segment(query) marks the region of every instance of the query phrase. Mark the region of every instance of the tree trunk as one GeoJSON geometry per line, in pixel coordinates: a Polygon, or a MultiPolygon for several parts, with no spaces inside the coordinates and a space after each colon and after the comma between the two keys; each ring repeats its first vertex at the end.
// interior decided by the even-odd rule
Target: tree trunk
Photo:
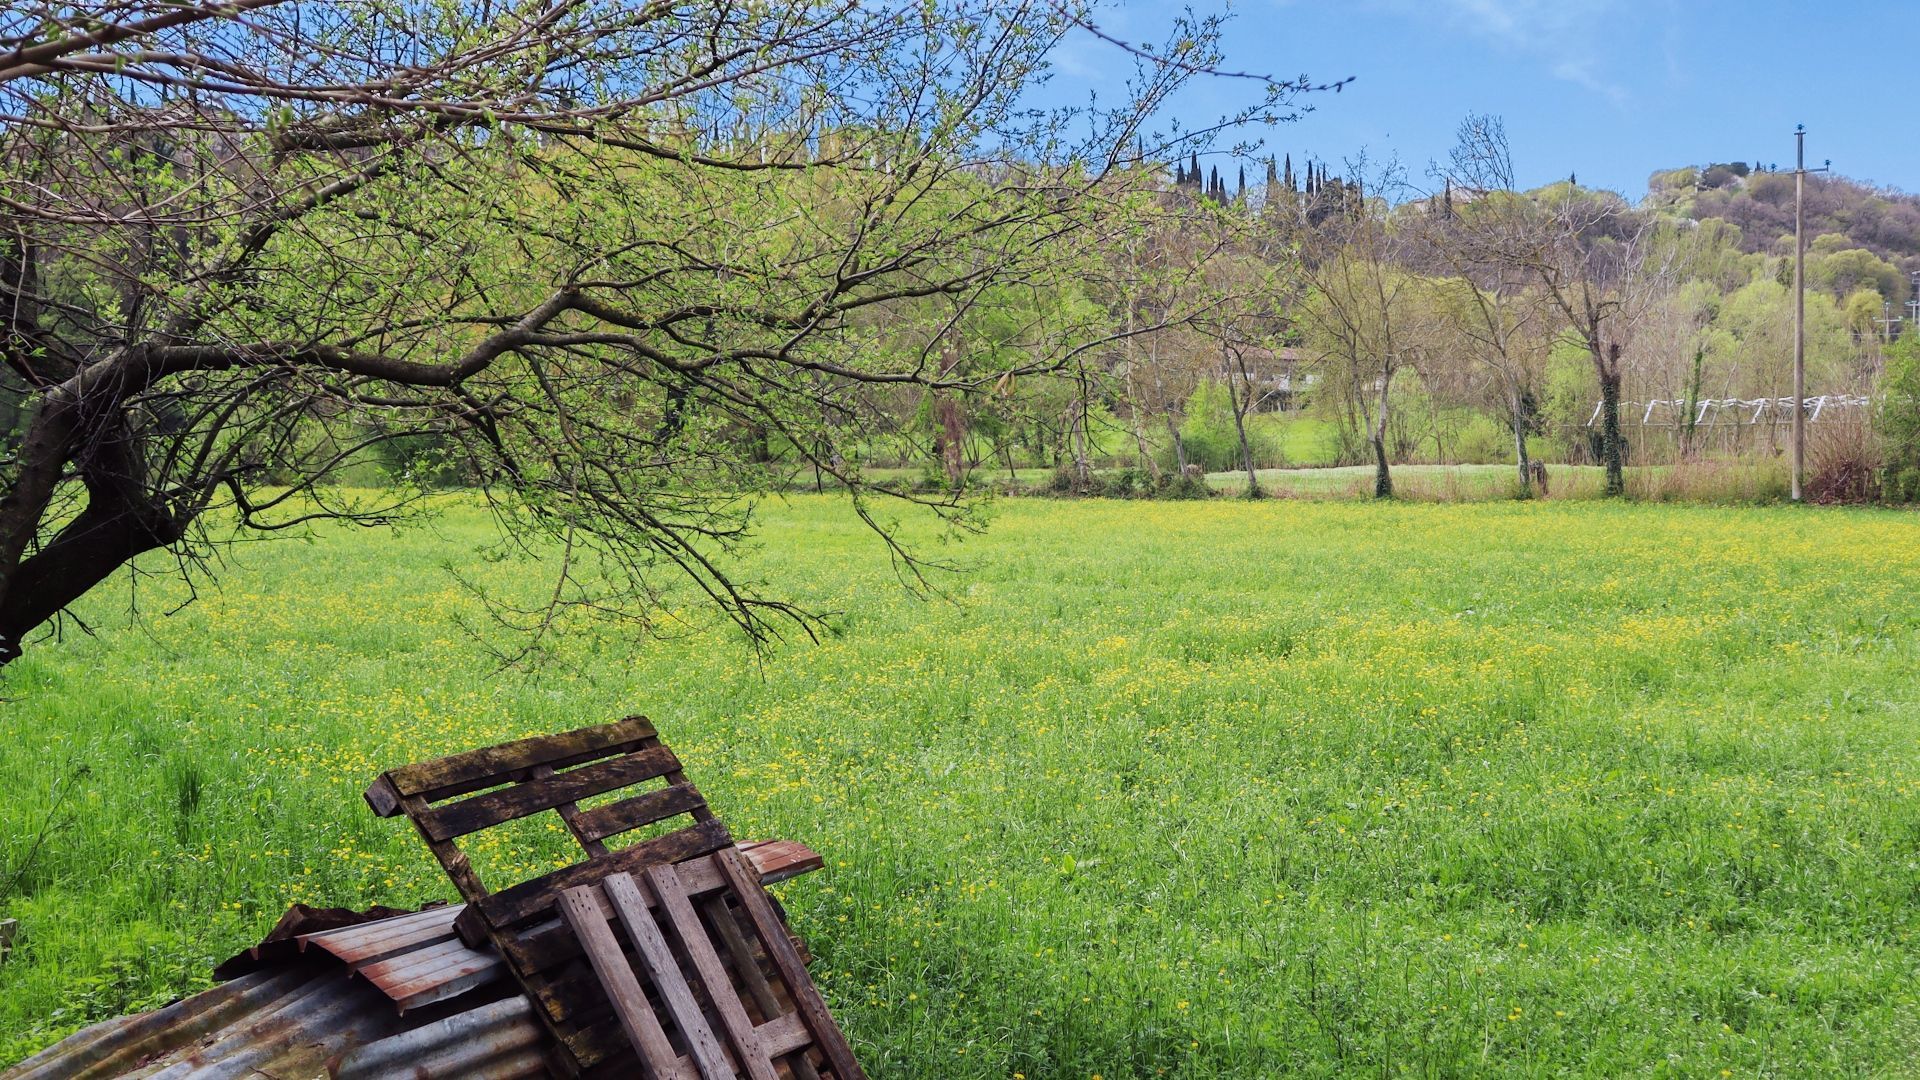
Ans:
{"type": "Polygon", "coordinates": [[[1074,478],[1074,490],[1078,493],[1085,493],[1091,488],[1091,469],[1088,457],[1086,419],[1087,410],[1084,397],[1079,397],[1069,407],[1069,421],[1074,478]]]}
{"type": "Polygon", "coordinates": [[[136,556],[176,541],[181,531],[171,521],[106,498],[90,504],[70,522],[51,543],[22,562],[17,582],[11,583],[0,606],[0,666],[20,656],[24,637],[79,599],[136,556]]]}
{"type": "MultiPolygon", "coordinates": [[[[1140,467],[1148,472],[1157,488],[1162,478],[1162,471],[1156,457],[1152,454],[1145,433],[1145,413],[1136,386],[1136,373],[1133,361],[1134,345],[1132,334],[1134,327],[1134,312],[1131,302],[1128,307],[1127,329],[1129,334],[1126,344],[1127,370],[1125,384],[1129,410],[1130,427],[1136,442],[1136,451],[1140,467]]],[[[1156,372],[1156,383],[1158,383],[1157,360],[1155,356],[1156,372]]]]}
{"type": "Polygon", "coordinates": [[[1139,414],[1139,405],[1133,405],[1132,425],[1133,433],[1136,443],[1136,454],[1143,468],[1157,485],[1163,474],[1157,460],[1150,450],[1139,414]]]}
{"type": "Polygon", "coordinates": [[[1178,475],[1184,478],[1187,473],[1188,463],[1184,445],[1174,411],[1170,408],[1164,415],[1165,425],[1175,452],[1178,475]]]}
{"type": "MultiPolygon", "coordinates": [[[[961,405],[950,389],[935,390],[934,410],[937,427],[936,443],[949,485],[955,491],[963,489],[965,477],[964,442],[965,438],[965,423],[961,405]]],[[[944,379],[960,362],[960,350],[950,339],[942,353],[940,376],[944,379]]]]}
{"type": "MultiPolygon", "coordinates": [[[[1250,387],[1245,388],[1247,392],[1243,394],[1235,389],[1235,371],[1230,366],[1227,372],[1227,385],[1231,407],[1233,412],[1243,468],[1248,480],[1247,499],[1259,498],[1260,492],[1245,423],[1246,406],[1242,402],[1250,403],[1250,387]]],[[[1244,363],[1235,359],[1240,365],[1240,374],[1245,375],[1244,363]]]]}
{"type": "Polygon", "coordinates": [[[1602,400],[1602,457],[1606,472],[1605,494],[1610,497],[1624,495],[1624,450],[1620,428],[1620,404],[1622,380],[1618,365],[1621,348],[1618,344],[1608,345],[1607,360],[1602,360],[1596,355],[1602,400]]]}
{"type": "Polygon", "coordinates": [[[1531,464],[1529,458],[1526,435],[1530,419],[1526,410],[1526,398],[1517,387],[1511,390],[1510,411],[1512,432],[1515,442],[1520,497],[1524,499],[1533,497],[1531,464]]]}
{"type": "Polygon", "coordinates": [[[1375,456],[1376,472],[1374,494],[1376,498],[1386,499],[1393,497],[1393,487],[1386,445],[1386,438],[1390,414],[1390,393],[1391,371],[1384,371],[1379,381],[1378,409],[1370,439],[1375,456]]]}
{"type": "Polygon", "coordinates": [[[139,453],[122,425],[116,423],[87,449],[81,476],[87,490],[86,505],[52,539],[0,578],[0,666],[20,656],[25,636],[47,622],[139,554],[177,542],[184,533],[185,523],[151,500],[141,488],[139,453]]]}

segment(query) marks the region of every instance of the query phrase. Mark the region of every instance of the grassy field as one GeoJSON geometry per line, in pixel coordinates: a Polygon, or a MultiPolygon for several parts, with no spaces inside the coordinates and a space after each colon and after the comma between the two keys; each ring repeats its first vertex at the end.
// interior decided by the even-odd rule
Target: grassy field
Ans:
{"type": "MultiPolygon", "coordinates": [[[[219,587],[172,616],[175,592],[142,592],[147,622],[128,626],[124,581],[89,605],[98,636],[39,647],[0,676],[0,914],[22,921],[22,945],[0,971],[0,1061],[11,1060],[85,1023],[205,986],[210,964],[258,938],[290,902],[413,905],[451,892],[409,829],[369,814],[359,793],[379,768],[483,743],[646,711],[739,836],[802,838],[826,854],[828,869],[780,887],[827,995],[875,1077],[1666,1076],[1913,1076],[1920,1026],[1920,518],[1888,512],[1607,504],[1150,503],[1002,501],[989,535],[927,550],[974,566],[948,583],[954,602],[912,599],[841,503],[808,497],[769,509],[756,568],[786,593],[836,613],[834,637],[781,647],[758,664],[731,641],[689,629],[638,646],[583,634],[547,674],[494,676],[455,621],[478,610],[439,568],[443,560],[511,587],[538,588],[529,568],[480,561],[488,520],[458,504],[432,529],[340,532],[237,550],[219,587]]],[[[486,852],[483,872],[532,872],[565,852],[554,836],[486,852]]]]}
{"type": "MultiPolygon", "coordinates": [[[[1788,477],[1784,462],[1768,459],[1753,461],[1704,461],[1627,467],[1624,478],[1629,495],[1647,501],[1752,504],[1786,501],[1788,477]]],[[[1399,464],[1391,469],[1397,499],[1427,502],[1503,501],[1513,499],[1518,481],[1512,464],[1399,464]]],[[[1371,498],[1376,470],[1370,465],[1255,469],[1263,497],[1317,500],[1371,498]]],[[[1556,464],[1547,466],[1551,499],[1593,500],[1604,497],[1605,472],[1601,466],[1556,464]]],[[[972,473],[970,482],[981,489],[1007,494],[1029,494],[1046,491],[1055,477],[1053,470],[1043,468],[995,469],[983,466],[972,473]]],[[[876,468],[865,471],[866,481],[905,489],[932,476],[927,471],[899,468],[876,468]]],[[[1231,470],[1206,473],[1205,481],[1218,495],[1241,496],[1247,491],[1245,471],[1231,470]]],[[[812,477],[804,472],[789,481],[795,491],[812,491],[812,477]]],[[[1110,468],[1094,470],[1096,480],[1111,480],[1119,470],[1110,468]]]]}
{"type": "MultiPolygon", "coordinates": [[[[1511,498],[1517,481],[1514,466],[1499,464],[1428,465],[1406,464],[1391,468],[1398,496],[1421,501],[1481,501],[1511,498]]],[[[1276,498],[1345,499],[1372,497],[1375,470],[1371,465],[1255,469],[1263,494],[1276,498]]],[[[984,466],[971,473],[971,482],[990,490],[1024,493],[1044,491],[1054,477],[1054,470],[1043,468],[994,469],[984,466]]],[[[1551,492],[1559,498],[1598,498],[1603,492],[1604,472],[1599,466],[1550,465],[1551,492]]],[[[863,474],[868,483],[908,486],[928,476],[924,471],[900,468],[872,468],[863,474]]],[[[1246,491],[1245,471],[1230,470],[1206,473],[1206,483],[1218,493],[1241,496],[1246,491]]],[[[1642,468],[1629,470],[1629,476],[1645,486],[1659,470],[1642,468]]],[[[803,472],[790,482],[799,491],[811,490],[811,475],[803,472]]],[[[1114,469],[1094,471],[1100,477],[1113,475],[1114,469]]],[[[1735,497],[1748,494],[1736,489],[1735,497]]]]}

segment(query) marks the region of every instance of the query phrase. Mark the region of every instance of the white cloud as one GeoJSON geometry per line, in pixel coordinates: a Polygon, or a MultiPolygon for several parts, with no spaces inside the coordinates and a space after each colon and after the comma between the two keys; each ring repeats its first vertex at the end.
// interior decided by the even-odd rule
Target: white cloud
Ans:
{"type": "Polygon", "coordinates": [[[1541,58],[1555,77],[1582,87],[1622,106],[1630,95],[1624,87],[1607,79],[1596,43],[1607,37],[1608,23],[1622,17],[1623,0],[1388,0],[1388,7],[1429,15],[1438,14],[1457,27],[1509,50],[1541,58]]]}
{"type": "Polygon", "coordinates": [[[1595,64],[1591,59],[1564,59],[1554,63],[1551,69],[1554,76],[1585,88],[1608,99],[1617,106],[1625,106],[1629,96],[1627,90],[1618,84],[1607,81],[1597,75],[1594,70],[1595,64]]]}

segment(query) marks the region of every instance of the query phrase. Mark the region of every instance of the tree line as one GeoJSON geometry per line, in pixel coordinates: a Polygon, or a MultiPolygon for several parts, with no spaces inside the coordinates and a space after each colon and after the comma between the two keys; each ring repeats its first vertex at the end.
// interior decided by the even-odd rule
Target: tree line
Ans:
{"type": "MultiPolygon", "coordinates": [[[[1520,192],[1499,121],[1475,116],[1421,191],[1397,169],[1233,154],[1234,183],[1198,156],[1218,133],[1287,120],[1328,84],[1257,77],[1240,112],[1162,133],[1153,120],[1184,81],[1219,73],[1219,19],[1178,18],[1152,48],[1107,38],[1086,8],[1047,1],[670,6],[608,0],[108,2],[16,5],[0,25],[0,258],[0,663],[128,564],[195,577],[221,543],[341,522],[376,525],[403,519],[440,485],[474,488],[502,518],[505,550],[534,558],[553,578],[539,600],[485,598],[530,643],[577,617],[646,623],[666,582],[689,579],[753,638],[811,625],[811,616],[734,578],[727,556],[748,535],[755,495],[797,483],[836,486],[914,574],[919,556],[896,543],[876,500],[901,498],[971,528],[969,492],[997,469],[1047,468],[1057,489],[1092,493],[1116,467],[1145,493],[1204,494],[1207,469],[1232,468],[1256,495],[1275,408],[1326,424],[1341,460],[1372,464],[1377,495],[1393,495],[1393,469],[1462,424],[1500,433],[1481,453],[1513,462],[1516,495],[1533,494],[1538,454],[1602,463],[1609,492],[1624,490],[1633,401],[1778,395],[1784,302],[1778,262],[1736,229],[1566,183],[1520,192]],[[1135,68],[1124,99],[1068,109],[1036,109],[1029,96],[1065,36],[1091,31],[1135,68]],[[901,465],[925,469],[923,484],[876,482],[901,465]]],[[[1853,247],[1816,240],[1809,338],[1815,386],[1868,387],[1883,371],[1867,316],[1894,284],[1853,247]]],[[[1711,440],[1684,432],[1675,453],[1711,453],[1711,440]]]]}
{"type": "MultiPolygon", "coordinates": [[[[1096,301],[1109,251],[1134,242],[1149,198],[1139,160],[1180,155],[1203,135],[1150,131],[1148,122],[1181,83],[1217,70],[1219,18],[1172,18],[1161,42],[1113,44],[1133,73],[1123,97],[1077,108],[1035,109],[1027,98],[1065,35],[1100,31],[1086,6],[1049,1],[670,5],[607,0],[491,0],[469,4],[376,0],[100,0],[12,4],[0,18],[0,374],[0,663],[17,657],[30,633],[70,626],[70,605],[128,564],[195,577],[221,542],[305,530],[321,520],[376,525],[412,514],[437,474],[481,490],[505,523],[506,546],[537,554],[555,579],[538,604],[491,598],[501,619],[541,635],[563,616],[646,621],[664,581],[688,578],[755,638],[810,616],[733,578],[725,561],[778,470],[803,467],[847,485],[857,509],[892,543],[860,470],[871,446],[902,423],[904,401],[928,402],[958,448],[960,400],[1008,400],[1090,354],[1184,316],[1116,327],[1096,301]],[[400,463],[378,488],[342,486],[344,472],[368,460],[400,463]]],[[[1213,126],[1284,120],[1313,83],[1251,76],[1244,109],[1213,126]]],[[[951,497],[902,494],[964,525],[966,507],[951,497]]]]}

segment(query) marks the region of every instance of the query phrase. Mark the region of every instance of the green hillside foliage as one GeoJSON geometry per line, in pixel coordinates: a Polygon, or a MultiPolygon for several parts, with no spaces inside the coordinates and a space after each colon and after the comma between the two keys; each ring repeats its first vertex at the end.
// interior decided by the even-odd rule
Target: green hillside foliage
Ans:
{"type": "MultiPolygon", "coordinates": [[[[1809,174],[1805,190],[1806,233],[1809,238],[1809,285],[1841,295],[1860,285],[1872,287],[1897,305],[1909,298],[1910,274],[1920,270],[1920,197],[1836,175],[1809,174]]],[[[1743,164],[1681,168],[1654,173],[1649,182],[1649,204],[1682,219],[1736,228],[1742,252],[1786,257],[1792,253],[1794,182],[1791,172],[1755,171],[1743,164]]]]}

